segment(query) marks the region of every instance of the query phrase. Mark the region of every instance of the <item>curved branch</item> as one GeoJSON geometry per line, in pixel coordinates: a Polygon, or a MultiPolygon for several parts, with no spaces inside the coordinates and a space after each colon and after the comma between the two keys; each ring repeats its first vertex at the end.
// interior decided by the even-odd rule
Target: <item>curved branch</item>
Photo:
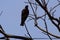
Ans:
{"type": "Polygon", "coordinates": [[[37,25],[36,26],[37,28],[42,31],[49,34],[50,35],[56,38],[59,38],[60,40],[60,36],[55,35],[46,31],[37,25]]]}
{"type": "MultiPolygon", "coordinates": [[[[28,39],[32,40],[32,38],[25,37],[21,36],[12,35],[4,33],[5,32],[0,31],[0,33],[1,33],[5,36],[9,38],[13,38],[20,39],[28,39]]],[[[5,39],[5,37],[1,37],[3,38],[0,38],[1,39],[5,39]]]]}

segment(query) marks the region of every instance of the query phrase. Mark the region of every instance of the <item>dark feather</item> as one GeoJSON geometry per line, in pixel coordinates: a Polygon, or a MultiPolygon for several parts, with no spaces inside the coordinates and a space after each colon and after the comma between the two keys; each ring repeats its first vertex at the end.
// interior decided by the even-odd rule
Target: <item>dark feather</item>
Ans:
{"type": "Polygon", "coordinates": [[[29,14],[28,6],[27,4],[23,10],[22,9],[21,20],[21,24],[19,25],[24,26],[26,20],[29,14]]]}

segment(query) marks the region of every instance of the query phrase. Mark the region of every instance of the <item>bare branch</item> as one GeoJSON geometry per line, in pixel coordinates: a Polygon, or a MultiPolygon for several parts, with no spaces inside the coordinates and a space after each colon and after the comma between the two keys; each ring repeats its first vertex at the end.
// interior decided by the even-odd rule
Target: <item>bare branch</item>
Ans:
{"type": "Polygon", "coordinates": [[[52,36],[56,38],[60,39],[60,36],[55,35],[46,31],[37,25],[36,25],[38,29],[46,33],[47,33],[52,36]]]}
{"type": "Polygon", "coordinates": [[[50,12],[54,10],[54,9],[60,5],[60,3],[58,3],[58,4],[54,6],[54,7],[50,9],[50,12]]]}
{"type": "Polygon", "coordinates": [[[25,23],[25,28],[27,32],[27,33],[30,37],[31,38],[32,38],[30,34],[26,25],[25,23]]]}
{"type": "MultiPolygon", "coordinates": [[[[31,4],[39,6],[39,5],[35,3],[31,3],[31,4]]],[[[23,2],[26,3],[30,3],[28,2],[23,2]]]]}
{"type": "MultiPolygon", "coordinates": [[[[46,17],[45,15],[44,19],[43,19],[46,27],[46,31],[48,32],[48,29],[46,21],[46,17]]],[[[52,40],[52,39],[49,35],[47,32],[47,37],[48,36],[50,40],[52,40]]]]}
{"type": "MultiPolygon", "coordinates": [[[[0,33],[4,35],[4,39],[9,40],[9,38],[16,38],[16,39],[29,39],[32,40],[31,38],[28,38],[28,37],[16,36],[16,35],[10,35],[10,34],[6,34],[5,31],[2,30],[0,30],[0,33]]],[[[0,27],[1,29],[4,29],[2,27],[0,27]]],[[[1,25],[0,25],[1,26],[1,25]]]]}
{"type": "Polygon", "coordinates": [[[59,20],[56,18],[52,17],[49,11],[43,6],[39,0],[35,0],[40,6],[46,13],[48,16],[50,20],[57,28],[60,33],[60,28],[53,20],[57,21],[59,24],[59,20]]]}
{"type": "Polygon", "coordinates": [[[2,15],[3,11],[1,11],[0,16],[2,15]]]}

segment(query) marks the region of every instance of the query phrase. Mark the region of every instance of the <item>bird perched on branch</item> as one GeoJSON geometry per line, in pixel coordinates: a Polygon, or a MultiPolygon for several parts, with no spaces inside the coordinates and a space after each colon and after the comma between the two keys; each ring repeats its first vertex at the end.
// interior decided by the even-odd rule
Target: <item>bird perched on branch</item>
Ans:
{"type": "Polygon", "coordinates": [[[29,11],[28,6],[27,4],[23,10],[22,9],[21,20],[21,24],[19,25],[24,26],[26,20],[29,14],[29,11]]]}

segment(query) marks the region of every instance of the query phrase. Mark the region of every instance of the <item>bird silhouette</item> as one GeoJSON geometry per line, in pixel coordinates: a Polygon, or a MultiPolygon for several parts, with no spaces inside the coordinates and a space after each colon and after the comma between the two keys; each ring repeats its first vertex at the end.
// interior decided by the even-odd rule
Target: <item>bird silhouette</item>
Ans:
{"type": "Polygon", "coordinates": [[[27,4],[23,10],[22,9],[21,20],[21,24],[19,25],[24,26],[26,20],[29,14],[29,11],[28,6],[27,4]]]}

